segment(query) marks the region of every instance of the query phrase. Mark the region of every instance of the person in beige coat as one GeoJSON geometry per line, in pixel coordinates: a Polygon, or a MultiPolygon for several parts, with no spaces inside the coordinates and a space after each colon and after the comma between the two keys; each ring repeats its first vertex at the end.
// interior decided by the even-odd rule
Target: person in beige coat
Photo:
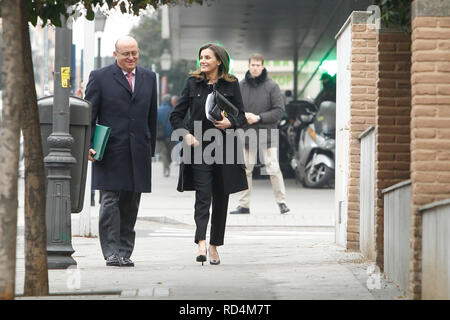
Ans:
{"type": "Polygon", "coordinates": [[[285,214],[290,211],[286,204],[286,195],[284,182],[278,160],[278,139],[273,139],[271,131],[276,128],[284,112],[284,103],[279,87],[273,80],[268,77],[267,72],[264,66],[264,59],[262,55],[258,54],[253,54],[249,59],[249,69],[246,74],[245,79],[240,82],[240,87],[244,105],[244,109],[248,124],[247,130],[255,130],[257,134],[257,147],[246,140],[246,146],[244,150],[244,159],[246,167],[247,180],[249,188],[240,194],[239,206],[235,210],[230,212],[230,214],[250,214],[250,199],[252,187],[252,175],[254,166],[256,162],[259,147],[262,154],[267,174],[269,174],[276,201],[279,207],[281,214],[285,214]]]}

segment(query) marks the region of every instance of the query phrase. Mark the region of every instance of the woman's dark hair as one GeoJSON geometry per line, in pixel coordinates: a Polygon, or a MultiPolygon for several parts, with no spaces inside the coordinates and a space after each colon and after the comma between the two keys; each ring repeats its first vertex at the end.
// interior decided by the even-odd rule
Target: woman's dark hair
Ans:
{"type": "MultiPolygon", "coordinates": [[[[235,77],[229,74],[230,57],[224,47],[217,44],[209,43],[202,46],[199,50],[198,54],[198,58],[200,58],[201,52],[206,49],[209,49],[213,51],[217,60],[218,60],[222,63],[219,65],[218,74],[219,78],[222,78],[228,82],[232,82],[237,80],[235,77]]],[[[190,72],[190,74],[197,78],[203,79],[206,77],[199,67],[197,70],[190,72]]]]}

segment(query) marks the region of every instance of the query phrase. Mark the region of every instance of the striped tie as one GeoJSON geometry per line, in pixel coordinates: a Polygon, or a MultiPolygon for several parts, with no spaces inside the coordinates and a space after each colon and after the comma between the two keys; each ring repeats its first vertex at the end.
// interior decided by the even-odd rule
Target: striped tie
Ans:
{"type": "Polygon", "coordinates": [[[126,76],[128,80],[129,86],[130,84],[131,91],[133,91],[133,85],[132,80],[133,74],[132,72],[128,72],[126,75],[126,76]]]}

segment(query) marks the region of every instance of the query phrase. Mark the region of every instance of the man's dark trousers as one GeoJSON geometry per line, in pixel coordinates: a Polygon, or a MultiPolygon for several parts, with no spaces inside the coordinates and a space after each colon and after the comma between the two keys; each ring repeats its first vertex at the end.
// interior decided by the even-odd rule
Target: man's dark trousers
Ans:
{"type": "Polygon", "coordinates": [[[136,221],[141,195],[141,193],[128,191],[110,191],[102,190],[101,193],[102,198],[100,210],[99,223],[99,234],[102,251],[105,259],[113,254],[125,258],[130,258],[135,244],[135,233],[134,228],[136,221]]]}

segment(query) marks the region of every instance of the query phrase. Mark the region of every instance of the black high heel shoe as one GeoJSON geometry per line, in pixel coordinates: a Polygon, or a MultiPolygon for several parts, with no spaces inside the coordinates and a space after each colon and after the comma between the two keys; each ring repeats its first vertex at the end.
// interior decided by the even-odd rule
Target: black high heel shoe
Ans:
{"type": "Polygon", "coordinates": [[[196,261],[199,262],[201,262],[203,267],[204,262],[207,261],[207,253],[206,251],[205,255],[199,255],[196,257],[196,261]]]}

